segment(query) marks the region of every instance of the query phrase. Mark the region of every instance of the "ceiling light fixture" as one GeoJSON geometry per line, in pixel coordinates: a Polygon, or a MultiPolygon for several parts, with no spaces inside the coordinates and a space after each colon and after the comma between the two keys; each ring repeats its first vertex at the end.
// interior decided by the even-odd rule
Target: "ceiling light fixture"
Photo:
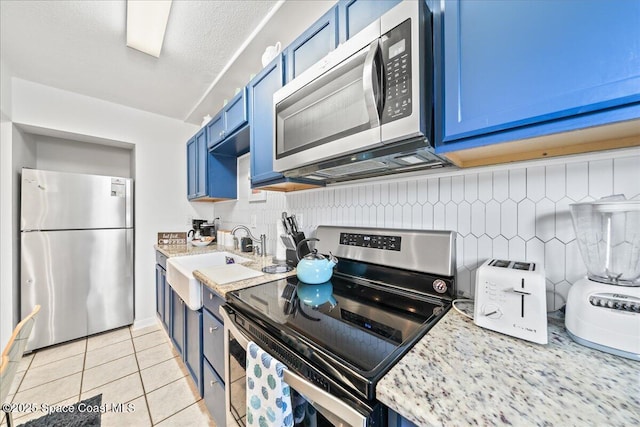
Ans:
{"type": "Polygon", "coordinates": [[[163,42],[167,23],[172,3],[172,0],[127,0],[127,46],[156,57],[159,57],[163,42]]]}

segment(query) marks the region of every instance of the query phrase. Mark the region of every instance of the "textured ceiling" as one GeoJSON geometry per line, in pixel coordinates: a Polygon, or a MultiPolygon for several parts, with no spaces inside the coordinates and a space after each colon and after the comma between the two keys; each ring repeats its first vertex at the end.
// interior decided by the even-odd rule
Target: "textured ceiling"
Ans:
{"type": "Polygon", "coordinates": [[[204,95],[230,60],[277,2],[273,0],[233,1],[217,1],[174,0],[160,57],[156,58],[126,47],[126,1],[89,0],[85,1],[24,1],[0,0],[0,54],[13,76],[74,92],[183,120],[197,107],[204,95]]]}

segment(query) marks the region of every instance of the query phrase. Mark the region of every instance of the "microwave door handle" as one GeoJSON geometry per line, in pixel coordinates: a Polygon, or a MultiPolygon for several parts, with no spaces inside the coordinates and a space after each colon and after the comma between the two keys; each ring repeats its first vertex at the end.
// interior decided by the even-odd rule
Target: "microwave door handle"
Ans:
{"type": "Polygon", "coordinates": [[[379,78],[378,75],[375,60],[379,43],[377,39],[370,44],[369,49],[364,62],[363,71],[363,86],[365,102],[369,118],[369,122],[372,128],[379,127],[380,125],[380,117],[378,107],[378,101],[376,98],[376,92],[379,78]],[[375,75],[376,87],[374,87],[374,77],[375,75]]]}

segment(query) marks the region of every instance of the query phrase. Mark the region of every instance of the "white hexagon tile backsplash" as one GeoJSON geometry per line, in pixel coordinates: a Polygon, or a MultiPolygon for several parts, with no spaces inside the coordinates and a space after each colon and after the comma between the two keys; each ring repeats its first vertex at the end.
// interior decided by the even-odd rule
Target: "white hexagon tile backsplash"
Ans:
{"type": "Polygon", "coordinates": [[[259,216],[269,237],[275,235],[275,223],[279,218],[281,205],[290,213],[302,214],[304,220],[303,229],[308,233],[320,224],[368,226],[419,229],[449,229],[457,231],[457,273],[459,296],[473,296],[476,268],[489,258],[521,259],[542,263],[547,271],[548,310],[560,308],[564,303],[570,285],[587,273],[579,253],[572,226],[569,205],[576,202],[593,200],[613,194],[625,194],[627,198],[640,196],[640,150],[634,149],[617,153],[586,155],[561,161],[557,159],[498,167],[457,171],[448,176],[426,175],[336,186],[270,197],[265,204],[238,204],[226,207],[227,212],[214,208],[221,217],[242,217],[245,212],[263,210],[259,216]]]}
{"type": "Polygon", "coordinates": [[[543,263],[547,276],[549,310],[560,308],[564,303],[570,284],[587,274],[576,244],[569,208],[570,203],[593,200],[607,195],[623,193],[629,198],[640,195],[640,156],[633,156],[571,163],[550,164],[546,166],[516,167],[510,170],[495,170],[491,172],[473,172],[449,177],[413,177],[403,180],[336,187],[286,195],[288,211],[303,213],[306,229],[321,224],[372,226],[429,229],[452,229],[458,232],[457,243],[458,286],[460,295],[471,296],[474,290],[476,269],[488,258],[524,259],[543,263]]]}

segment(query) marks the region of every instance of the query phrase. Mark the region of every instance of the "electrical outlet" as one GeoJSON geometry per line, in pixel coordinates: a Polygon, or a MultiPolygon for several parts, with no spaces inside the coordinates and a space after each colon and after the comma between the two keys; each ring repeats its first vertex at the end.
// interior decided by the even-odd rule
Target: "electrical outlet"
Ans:
{"type": "Polygon", "coordinates": [[[251,214],[250,219],[250,227],[252,228],[256,228],[257,226],[257,215],[255,214],[251,214]]]}
{"type": "Polygon", "coordinates": [[[297,223],[299,228],[303,228],[304,227],[303,214],[301,213],[296,213],[295,215],[297,223]]]}
{"type": "Polygon", "coordinates": [[[187,226],[191,227],[193,223],[193,217],[191,216],[187,216],[186,223],[187,226]]]}

